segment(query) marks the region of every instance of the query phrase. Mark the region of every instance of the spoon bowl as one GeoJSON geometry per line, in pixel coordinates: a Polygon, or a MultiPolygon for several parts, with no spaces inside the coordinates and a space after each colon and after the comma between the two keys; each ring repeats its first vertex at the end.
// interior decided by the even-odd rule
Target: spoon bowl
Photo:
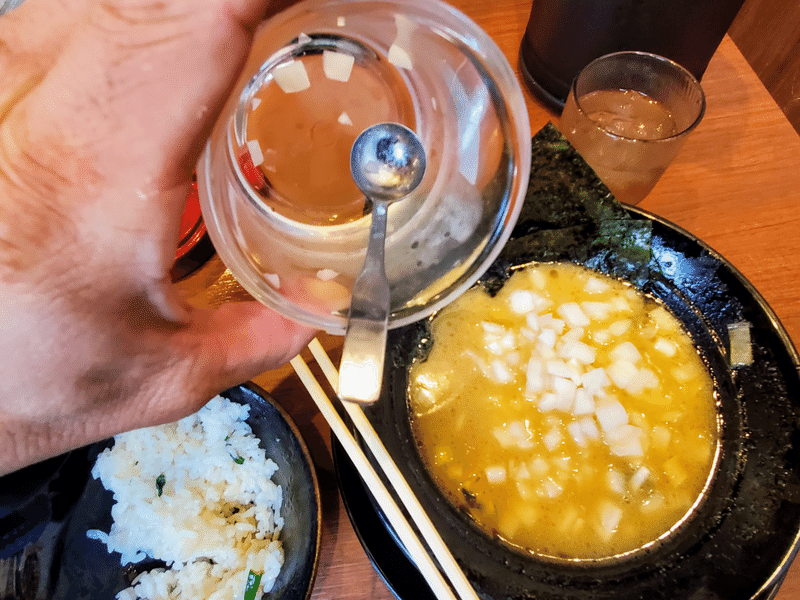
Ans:
{"type": "Polygon", "coordinates": [[[365,196],[374,202],[379,201],[392,202],[406,197],[420,184],[426,168],[425,152],[417,135],[407,127],[396,123],[381,123],[368,128],[358,136],[352,147],[350,165],[352,176],[357,186],[365,196]]]}

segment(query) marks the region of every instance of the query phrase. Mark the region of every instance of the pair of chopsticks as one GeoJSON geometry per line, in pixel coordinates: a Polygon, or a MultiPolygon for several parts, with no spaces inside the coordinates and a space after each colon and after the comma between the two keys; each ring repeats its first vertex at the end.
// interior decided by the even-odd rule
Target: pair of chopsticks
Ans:
{"type": "MultiPolygon", "coordinates": [[[[433,524],[381,441],[359,405],[344,400],[342,404],[356,428],[399,498],[430,549],[430,553],[426,549],[348,427],[342,419],[328,396],[303,359],[299,355],[289,361],[380,507],[438,600],[478,600],[477,594],[458,565],[433,524]]],[[[328,381],[334,390],[338,389],[338,371],[318,340],[314,339],[308,347],[328,381]]]]}

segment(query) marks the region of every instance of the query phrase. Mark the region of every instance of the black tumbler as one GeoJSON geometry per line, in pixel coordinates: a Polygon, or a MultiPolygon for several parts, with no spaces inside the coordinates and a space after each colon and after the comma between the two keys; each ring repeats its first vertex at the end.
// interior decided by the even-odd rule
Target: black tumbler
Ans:
{"type": "Polygon", "coordinates": [[[700,80],[709,62],[745,0],[533,0],[529,22],[520,48],[520,62],[522,74],[534,93],[550,108],[560,111],[566,99],[573,79],[584,66],[599,56],[623,50],[640,50],[662,55],[680,64],[700,80]]]}

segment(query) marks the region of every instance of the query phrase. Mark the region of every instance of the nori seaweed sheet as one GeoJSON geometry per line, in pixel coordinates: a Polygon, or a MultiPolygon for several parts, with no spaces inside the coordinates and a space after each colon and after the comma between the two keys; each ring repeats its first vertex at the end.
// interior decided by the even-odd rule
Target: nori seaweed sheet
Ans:
{"type": "Polygon", "coordinates": [[[641,287],[651,276],[651,224],[649,220],[636,218],[619,203],[586,162],[561,134],[551,122],[533,136],[530,178],[525,201],[515,228],[498,259],[482,279],[482,284],[491,292],[495,292],[509,275],[508,270],[513,264],[532,262],[570,261],[584,264],[599,271],[628,280],[641,287]]]}

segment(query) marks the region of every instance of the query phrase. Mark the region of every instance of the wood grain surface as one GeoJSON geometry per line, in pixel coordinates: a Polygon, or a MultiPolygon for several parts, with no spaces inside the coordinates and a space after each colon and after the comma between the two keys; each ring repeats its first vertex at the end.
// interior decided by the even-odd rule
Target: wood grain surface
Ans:
{"type": "MultiPolygon", "coordinates": [[[[800,148],[800,138],[733,42],[727,36],[710,64],[702,82],[708,101],[707,114],[655,189],[639,206],[676,223],[709,244],[742,272],[770,304],[792,338],[800,342],[800,148]]],[[[329,448],[329,430],[289,365],[260,375],[255,381],[271,392],[296,420],[314,456],[320,477],[324,507],[323,540],[313,600],[388,600],[394,597],[370,563],[349,522],[339,496],[329,448]]],[[[530,11],[530,0],[453,0],[453,4],[467,14],[494,38],[518,74],[517,53],[530,11]]],[[[203,269],[181,284],[189,295],[218,278],[223,268],[215,258],[203,269]]],[[[525,90],[533,134],[547,122],[559,120],[525,90]]],[[[780,600],[800,599],[800,560],[794,564],[776,597],[780,600]]],[[[321,341],[337,361],[341,339],[323,335],[321,341]]]]}
{"type": "Polygon", "coordinates": [[[729,34],[792,124],[796,131],[800,132],[800,4],[795,0],[746,0],[729,30],[729,34]]]}

